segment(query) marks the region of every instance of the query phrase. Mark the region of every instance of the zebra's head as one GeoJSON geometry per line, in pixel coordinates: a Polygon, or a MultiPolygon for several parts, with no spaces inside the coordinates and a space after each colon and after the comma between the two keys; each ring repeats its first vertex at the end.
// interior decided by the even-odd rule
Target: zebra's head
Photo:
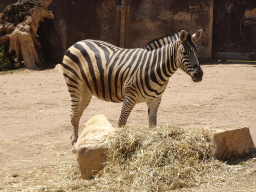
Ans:
{"type": "Polygon", "coordinates": [[[180,33],[179,40],[179,46],[177,52],[176,63],[178,67],[192,77],[191,78],[194,82],[198,82],[202,81],[203,73],[203,72],[200,66],[196,55],[197,47],[195,43],[199,40],[202,34],[202,30],[200,28],[195,34],[191,35],[186,32],[183,29],[180,33]]]}

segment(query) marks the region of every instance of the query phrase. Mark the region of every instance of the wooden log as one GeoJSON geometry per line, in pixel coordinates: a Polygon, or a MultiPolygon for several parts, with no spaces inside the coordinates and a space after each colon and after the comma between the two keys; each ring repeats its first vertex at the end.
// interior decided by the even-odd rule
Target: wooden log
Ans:
{"type": "MultiPolygon", "coordinates": [[[[36,63],[39,63],[38,55],[36,47],[40,47],[40,44],[38,40],[37,31],[39,26],[39,22],[42,22],[46,18],[53,19],[54,17],[51,11],[48,11],[47,8],[53,0],[44,0],[40,1],[34,1],[35,3],[31,9],[27,10],[27,14],[24,16],[24,20],[16,25],[18,19],[13,19],[16,22],[10,23],[10,18],[5,16],[9,14],[5,12],[16,10],[18,10],[13,8],[14,6],[8,6],[5,11],[0,17],[0,45],[9,41],[10,41],[9,53],[10,52],[14,51],[18,60],[21,56],[23,58],[24,62],[26,68],[32,69],[36,68],[36,63]]],[[[31,0],[28,1],[24,0],[16,2],[15,6],[20,6],[27,5],[31,6],[31,0]]]]}

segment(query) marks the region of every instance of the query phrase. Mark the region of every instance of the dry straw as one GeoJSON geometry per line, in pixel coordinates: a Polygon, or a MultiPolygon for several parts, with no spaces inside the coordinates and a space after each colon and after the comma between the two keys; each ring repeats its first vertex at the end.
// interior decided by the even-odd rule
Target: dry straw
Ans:
{"type": "Polygon", "coordinates": [[[110,148],[108,155],[108,161],[104,170],[95,177],[105,184],[111,190],[119,189],[128,190],[135,190],[156,191],[176,189],[186,187],[191,187],[199,184],[200,182],[197,177],[205,168],[205,166],[211,158],[210,147],[207,137],[196,132],[176,128],[175,126],[164,126],[159,128],[149,129],[127,128],[118,130],[114,138],[112,138],[112,144],[117,140],[118,145],[113,144],[110,148]]]}
{"type": "MultiPolygon", "coordinates": [[[[40,174],[32,173],[25,178],[30,177],[30,184],[22,181],[16,183],[15,190],[28,191],[166,191],[178,189],[191,189],[200,190],[210,187],[220,187],[224,184],[231,185],[235,183],[243,182],[247,179],[252,177],[256,172],[251,166],[251,161],[241,162],[236,165],[228,165],[227,163],[215,160],[211,155],[209,139],[200,131],[196,131],[180,129],[173,125],[164,126],[150,129],[146,128],[136,128],[128,127],[117,130],[115,135],[108,140],[111,144],[107,161],[104,169],[90,181],[82,180],[75,161],[71,163],[65,163],[56,168],[41,170],[40,174]]],[[[6,189],[14,189],[13,186],[6,189]]]]}

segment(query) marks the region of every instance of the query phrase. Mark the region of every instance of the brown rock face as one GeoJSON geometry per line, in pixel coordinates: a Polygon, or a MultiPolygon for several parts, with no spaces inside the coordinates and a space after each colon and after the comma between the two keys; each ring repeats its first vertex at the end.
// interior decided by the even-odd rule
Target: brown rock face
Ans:
{"type": "Polygon", "coordinates": [[[237,157],[241,158],[247,156],[251,151],[255,150],[255,147],[251,137],[250,132],[248,127],[244,127],[244,128],[235,129],[231,129],[227,128],[227,129],[222,128],[220,129],[213,129],[215,128],[209,129],[207,127],[206,131],[211,141],[212,145],[212,150],[214,157],[221,160],[225,160],[229,159],[233,157],[237,157]]]}

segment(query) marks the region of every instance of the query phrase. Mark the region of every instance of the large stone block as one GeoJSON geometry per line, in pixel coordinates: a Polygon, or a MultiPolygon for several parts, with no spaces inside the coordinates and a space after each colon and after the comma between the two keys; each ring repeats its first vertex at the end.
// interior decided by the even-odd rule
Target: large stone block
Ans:
{"type": "Polygon", "coordinates": [[[106,153],[108,149],[110,144],[108,140],[109,136],[111,136],[115,131],[115,129],[104,115],[96,115],[89,120],[85,123],[83,131],[79,137],[75,148],[77,152],[77,160],[81,174],[83,179],[89,179],[94,177],[92,176],[96,174],[103,169],[104,165],[103,163],[106,161],[107,157],[106,153]]]}
{"type": "Polygon", "coordinates": [[[205,130],[211,141],[211,148],[214,157],[220,160],[227,160],[233,157],[237,157],[241,158],[246,156],[247,155],[251,152],[255,150],[255,147],[253,141],[251,137],[250,132],[248,127],[243,127],[245,128],[206,128],[205,130]]]}

